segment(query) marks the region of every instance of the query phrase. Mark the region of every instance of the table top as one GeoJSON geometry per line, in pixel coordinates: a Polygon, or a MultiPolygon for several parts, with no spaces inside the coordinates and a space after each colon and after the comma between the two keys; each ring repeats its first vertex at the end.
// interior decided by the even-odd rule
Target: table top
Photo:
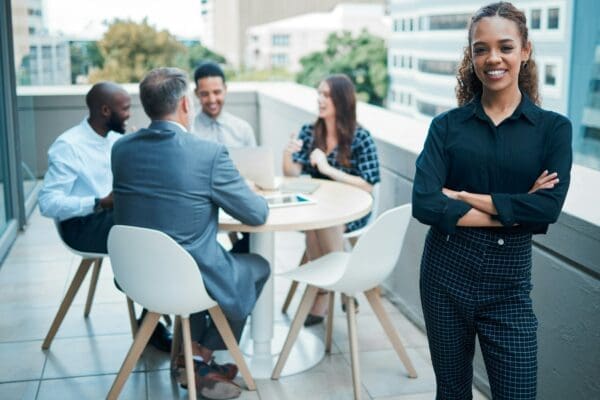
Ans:
{"type": "MultiPolygon", "coordinates": [[[[311,181],[320,183],[318,190],[306,196],[316,200],[316,204],[310,204],[275,208],[271,208],[267,222],[260,226],[251,226],[245,225],[228,215],[221,212],[219,216],[219,229],[241,232],[299,231],[318,229],[344,224],[360,218],[368,214],[372,207],[372,196],[368,192],[351,185],[329,180],[313,179],[311,181]]],[[[282,182],[289,182],[299,178],[285,177],[282,182]]],[[[270,194],[275,192],[264,192],[270,194]]]]}

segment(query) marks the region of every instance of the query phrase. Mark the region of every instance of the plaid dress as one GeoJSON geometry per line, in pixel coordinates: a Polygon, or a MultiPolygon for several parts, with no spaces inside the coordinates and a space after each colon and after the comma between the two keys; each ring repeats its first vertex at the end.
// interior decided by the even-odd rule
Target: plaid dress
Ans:
{"type": "MultiPolygon", "coordinates": [[[[337,159],[338,151],[337,146],[332,152],[327,155],[327,160],[330,165],[348,174],[360,177],[372,185],[380,182],[380,172],[376,146],[369,132],[363,128],[357,125],[351,145],[350,167],[342,166],[337,159]]],[[[332,179],[320,173],[317,168],[310,165],[310,154],[313,146],[314,136],[314,124],[305,124],[301,129],[298,135],[298,139],[303,140],[302,149],[292,155],[292,160],[302,165],[302,173],[311,175],[313,178],[326,179],[332,179]]],[[[350,232],[365,226],[369,218],[370,214],[362,218],[351,222],[346,225],[346,231],[350,232]]]]}

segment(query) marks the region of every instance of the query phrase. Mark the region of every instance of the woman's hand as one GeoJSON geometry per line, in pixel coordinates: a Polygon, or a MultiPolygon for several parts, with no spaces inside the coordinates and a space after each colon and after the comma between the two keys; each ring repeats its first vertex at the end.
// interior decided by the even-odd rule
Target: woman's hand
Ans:
{"type": "Polygon", "coordinates": [[[442,190],[443,194],[452,199],[458,200],[459,192],[444,187],[442,190]]]}
{"type": "Polygon", "coordinates": [[[549,174],[548,170],[544,170],[540,176],[536,180],[531,188],[527,193],[531,194],[541,189],[552,189],[559,181],[559,179],[556,172],[549,174]]]}
{"type": "Polygon", "coordinates": [[[310,157],[310,164],[318,169],[320,172],[325,174],[328,169],[330,165],[327,160],[327,157],[324,152],[320,149],[316,148],[311,152],[310,157]]]}
{"type": "Polygon", "coordinates": [[[292,133],[290,137],[290,139],[284,151],[288,154],[292,154],[297,152],[301,150],[302,149],[303,141],[299,139],[296,139],[296,134],[292,133]]]}

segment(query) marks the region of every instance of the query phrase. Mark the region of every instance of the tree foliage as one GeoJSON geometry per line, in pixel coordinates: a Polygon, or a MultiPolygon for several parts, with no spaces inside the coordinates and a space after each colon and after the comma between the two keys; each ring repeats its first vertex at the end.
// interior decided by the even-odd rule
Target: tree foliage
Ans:
{"type": "Polygon", "coordinates": [[[145,19],[140,23],[129,20],[115,19],[109,26],[107,31],[98,43],[98,47],[105,63],[102,68],[90,73],[90,81],[109,80],[122,83],[139,82],[148,71],[156,67],[173,66],[187,69],[189,65],[187,48],[166,30],[158,30],[145,19]]]}
{"type": "Polygon", "coordinates": [[[321,52],[314,52],[304,57],[300,61],[303,68],[296,78],[297,82],[310,86],[316,87],[320,81],[328,75],[336,73],[343,73],[349,76],[356,87],[358,99],[377,105],[382,105],[387,92],[388,79],[387,74],[387,52],[384,40],[363,31],[355,38],[349,31],[339,33],[333,33],[327,38],[326,49],[321,52]]]}
{"type": "Polygon", "coordinates": [[[188,45],[189,68],[192,72],[200,64],[206,60],[210,60],[220,64],[225,64],[226,60],[223,56],[203,46],[198,42],[188,45]]]}
{"type": "Polygon", "coordinates": [[[92,68],[102,68],[104,63],[104,59],[98,47],[98,43],[95,41],[73,41],[69,43],[70,51],[71,75],[71,83],[77,83],[77,76],[87,76],[92,68]]]}

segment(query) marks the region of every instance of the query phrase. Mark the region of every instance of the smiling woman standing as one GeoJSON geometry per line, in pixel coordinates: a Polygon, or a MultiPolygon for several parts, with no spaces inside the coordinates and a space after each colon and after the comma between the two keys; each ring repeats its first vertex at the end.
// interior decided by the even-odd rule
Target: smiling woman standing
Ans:
{"type": "Polygon", "coordinates": [[[546,233],[549,224],[557,220],[568,190],[572,159],[570,122],[565,116],[538,108],[537,75],[524,14],[510,3],[500,2],[483,7],[472,16],[468,32],[468,42],[458,74],[457,96],[459,107],[438,116],[432,121],[423,151],[417,159],[413,193],[413,214],[420,221],[431,226],[426,239],[421,268],[420,291],[430,349],[437,382],[437,399],[472,399],[473,359],[476,335],[479,339],[494,399],[535,399],[537,375],[537,322],[530,297],[531,275],[532,234],[546,233]]]}

